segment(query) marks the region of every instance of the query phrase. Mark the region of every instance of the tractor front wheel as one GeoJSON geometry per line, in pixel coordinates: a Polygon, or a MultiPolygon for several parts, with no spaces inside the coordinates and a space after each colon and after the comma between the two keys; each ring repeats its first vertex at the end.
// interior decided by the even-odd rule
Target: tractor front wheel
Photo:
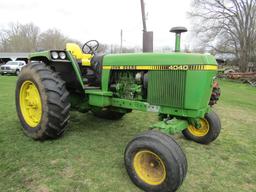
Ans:
{"type": "Polygon", "coordinates": [[[187,169],[187,161],[185,155],[182,150],[176,142],[169,136],[165,134],[158,131],[149,131],[136,137],[127,145],[125,152],[125,164],[128,174],[133,182],[137,186],[145,191],[158,192],[169,192],[176,191],[182,183],[186,175],[187,169]]]}
{"type": "Polygon", "coordinates": [[[201,127],[197,128],[193,125],[189,125],[187,129],[183,130],[183,134],[187,139],[192,140],[199,143],[204,144],[208,144],[216,139],[220,133],[221,127],[221,123],[219,118],[217,114],[212,111],[206,114],[205,117],[200,119],[200,126],[201,127]]]}
{"type": "Polygon", "coordinates": [[[26,65],[20,73],[16,86],[16,109],[25,134],[34,139],[43,140],[49,138],[56,138],[60,136],[64,131],[67,125],[70,116],[69,115],[70,104],[68,100],[69,94],[65,87],[65,82],[59,78],[59,76],[55,73],[43,63],[39,62],[35,63],[26,65]]]}

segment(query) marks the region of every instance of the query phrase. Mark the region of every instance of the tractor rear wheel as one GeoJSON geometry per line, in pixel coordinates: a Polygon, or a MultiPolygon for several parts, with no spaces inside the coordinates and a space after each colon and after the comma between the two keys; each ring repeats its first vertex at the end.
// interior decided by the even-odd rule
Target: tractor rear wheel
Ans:
{"type": "Polygon", "coordinates": [[[69,113],[70,105],[68,98],[69,94],[65,87],[65,82],[54,72],[43,63],[39,62],[35,63],[26,65],[20,73],[16,86],[16,109],[25,134],[34,139],[43,140],[50,138],[53,139],[58,137],[62,135],[68,123],[69,117],[70,117],[69,113]]]}
{"type": "Polygon", "coordinates": [[[187,139],[192,140],[199,143],[204,144],[208,144],[216,139],[220,133],[221,127],[221,123],[219,118],[217,114],[212,111],[212,112],[207,113],[204,118],[201,118],[200,121],[201,127],[199,128],[194,127],[196,126],[190,125],[189,125],[187,129],[183,130],[183,134],[187,139]]]}
{"type": "Polygon", "coordinates": [[[126,113],[115,112],[117,111],[112,111],[108,109],[94,108],[91,110],[93,114],[97,117],[104,119],[113,120],[118,120],[122,118],[125,114],[126,113]]]}
{"type": "Polygon", "coordinates": [[[158,191],[165,192],[169,192],[176,191],[182,183],[186,175],[187,171],[187,162],[186,157],[179,145],[170,136],[165,134],[158,131],[149,131],[145,133],[140,135],[139,135],[132,140],[127,146],[125,152],[125,164],[128,174],[133,182],[137,186],[145,191],[158,192],[158,191]]]}

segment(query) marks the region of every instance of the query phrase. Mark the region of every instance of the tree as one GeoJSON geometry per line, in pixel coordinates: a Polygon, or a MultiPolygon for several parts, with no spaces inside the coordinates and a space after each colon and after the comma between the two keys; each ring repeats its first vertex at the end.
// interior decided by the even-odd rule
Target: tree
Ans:
{"type": "Polygon", "coordinates": [[[9,29],[3,30],[1,32],[0,38],[1,50],[4,51],[8,51],[12,52],[15,51],[28,52],[33,51],[36,49],[37,45],[37,41],[40,29],[32,23],[23,25],[18,23],[13,25],[13,23],[9,25],[9,29]]]}
{"type": "Polygon", "coordinates": [[[45,49],[43,50],[52,49],[64,49],[67,42],[69,42],[69,38],[65,36],[59,31],[55,29],[50,29],[40,34],[39,38],[39,42],[38,45],[39,49],[45,49]]]}
{"type": "MultiPolygon", "coordinates": [[[[15,24],[11,23],[7,29],[0,29],[0,51],[5,52],[31,52],[43,50],[56,49],[65,49],[66,43],[75,43],[82,47],[82,43],[76,40],[74,40],[66,36],[56,29],[49,29],[41,33],[39,27],[38,27],[31,23],[29,24],[21,24],[17,23],[15,24]]],[[[108,52],[115,53],[119,53],[120,49],[119,45],[114,45],[100,44],[97,53],[104,53],[108,52]]],[[[142,51],[137,47],[130,47],[132,48],[123,47],[123,53],[135,52],[142,51]]]]}
{"type": "Polygon", "coordinates": [[[42,33],[40,33],[40,28],[31,23],[29,24],[10,23],[8,29],[2,29],[0,32],[0,51],[7,52],[31,52],[39,50],[56,49],[64,49],[67,42],[73,42],[78,44],[81,45],[81,43],[75,40],[73,40],[65,36],[59,31],[55,29],[50,29],[42,33]]]}
{"type": "Polygon", "coordinates": [[[202,46],[209,48],[213,50],[217,53],[233,54],[237,58],[239,62],[239,66],[241,71],[246,71],[248,68],[248,62],[255,58],[256,52],[256,0],[193,0],[192,10],[190,14],[194,22],[194,29],[198,36],[201,40],[202,46]]]}

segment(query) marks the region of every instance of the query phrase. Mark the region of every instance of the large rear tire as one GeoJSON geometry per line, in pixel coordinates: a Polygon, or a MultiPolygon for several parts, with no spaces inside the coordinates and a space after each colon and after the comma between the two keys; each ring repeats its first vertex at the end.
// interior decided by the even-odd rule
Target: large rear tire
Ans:
{"type": "Polygon", "coordinates": [[[187,162],[186,157],[179,145],[169,136],[165,134],[158,131],[149,131],[136,137],[127,145],[125,152],[125,164],[128,174],[133,182],[137,186],[145,191],[156,192],[172,192],[177,190],[182,183],[186,175],[187,171],[187,162]]]}
{"type": "Polygon", "coordinates": [[[33,64],[29,64],[24,67],[19,76],[17,81],[16,88],[16,108],[18,116],[23,127],[23,130],[26,135],[34,139],[40,140],[44,140],[49,138],[53,139],[57,138],[62,135],[66,128],[70,117],[69,113],[70,105],[68,98],[69,94],[65,87],[65,82],[54,72],[42,62],[34,62],[33,64]]]}
{"type": "Polygon", "coordinates": [[[219,135],[220,133],[221,128],[221,124],[220,120],[218,116],[215,112],[211,111],[212,112],[207,113],[204,118],[200,119],[200,121],[201,127],[199,128],[194,127],[193,125],[188,125],[190,126],[186,129],[182,131],[183,134],[187,139],[192,140],[198,143],[204,144],[208,144],[215,140],[219,135]]]}

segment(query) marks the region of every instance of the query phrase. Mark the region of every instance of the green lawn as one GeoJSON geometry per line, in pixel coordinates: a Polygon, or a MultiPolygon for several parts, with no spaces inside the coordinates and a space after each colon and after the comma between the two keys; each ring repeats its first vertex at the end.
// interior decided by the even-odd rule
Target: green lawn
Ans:
{"type": "MultiPolygon", "coordinates": [[[[72,191],[99,192],[117,191],[122,192],[132,192],[141,191],[132,184],[127,175],[123,163],[123,155],[126,144],[137,134],[145,130],[157,119],[155,114],[136,112],[129,114],[119,121],[107,121],[96,118],[89,114],[83,114],[76,112],[72,112],[69,128],[64,136],[57,140],[41,142],[36,142],[24,135],[15,111],[14,94],[16,77],[4,76],[0,78],[0,191],[6,192],[11,191],[35,191],[46,192],[51,191],[68,192],[72,191]]],[[[189,167],[187,176],[179,191],[196,192],[217,191],[221,192],[225,191],[256,191],[256,89],[243,84],[221,81],[222,93],[221,101],[214,109],[220,115],[222,122],[222,131],[218,139],[210,145],[201,145],[184,139],[183,135],[176,135],[175,137],[186,153],[189,167]]]]}

